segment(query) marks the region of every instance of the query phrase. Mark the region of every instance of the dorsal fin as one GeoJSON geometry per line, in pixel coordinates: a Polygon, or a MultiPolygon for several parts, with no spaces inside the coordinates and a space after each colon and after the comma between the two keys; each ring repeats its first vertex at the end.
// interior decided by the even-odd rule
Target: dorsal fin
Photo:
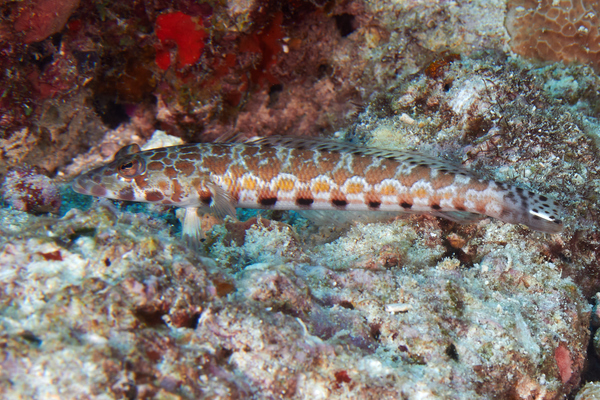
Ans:
{"type": "Polygon", "coordinates": [[[448,161],[431,156],[423,154],[417,151],[407,150],[390,150],[373,147],[360,146],[350,143],[332,140],[293,137],[291,136],[271,136],[261,138],[259,137],[248,140],[245,144],[254,145],[262,145],[279,146],[298,149],[315,150],[330,152],[340,152],[391,159],[413,165],[423,165],[448,173],[459,174],[469,176],[474,176],[475,174],[461,166],[448,161]]]}
{"type": "Polygon", "coordinates": [[[230,144],[243,143],[247,140],[241,132],[235,132],[232,128],[215,139],[211,141],[211,143],[226,144],[230,144]]]}

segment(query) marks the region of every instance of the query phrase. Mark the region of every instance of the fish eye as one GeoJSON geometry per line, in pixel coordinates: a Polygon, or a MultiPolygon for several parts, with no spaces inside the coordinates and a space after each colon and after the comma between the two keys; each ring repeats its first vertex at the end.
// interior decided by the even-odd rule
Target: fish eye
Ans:
{"type": "Polygon", "coordinates": [[[117,169],[119,175],[125,178],[133,178],[142,174],[145,172],[145,166],[144,161],[138,158],[134,158],[119,165],[117,169]]]}

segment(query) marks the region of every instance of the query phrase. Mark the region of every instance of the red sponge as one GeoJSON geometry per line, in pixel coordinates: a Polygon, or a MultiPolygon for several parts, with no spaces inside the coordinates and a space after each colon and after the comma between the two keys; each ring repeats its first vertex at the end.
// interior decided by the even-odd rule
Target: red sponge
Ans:
{"type": "Polygon", "coordinates": [[[194,18],[181,12],[160,15],[156,21],[156,34],[160,42],[156,54],[156,61],[158,66],[164,70],[168,69],[171,64],[171,60],[169,49],[173,43],[177,46],[177,62],[179,68],[192,65],[198,61],[201,55],[205,45],[204,40],[209,36],[202,28],[202,24],[194,18]]]}

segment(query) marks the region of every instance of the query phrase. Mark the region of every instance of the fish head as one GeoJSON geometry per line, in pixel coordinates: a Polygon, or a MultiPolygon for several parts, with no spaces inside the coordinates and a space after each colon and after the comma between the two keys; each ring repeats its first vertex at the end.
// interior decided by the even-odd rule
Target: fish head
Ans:
{"type": "MultiPolygon", "coordinates": [[[[168,205],[185,206],[194,200],[194,193],[188,189],[184,190],[184,185],[181,181],[184,174],[173,166],[173,160],[169,158],[169,148],[141,151],[137,143],[125,147],[118,151],[111,162],[78,176],[72,183],[72,188],[77,193],[118,200],[164,204],[168,205]]],[[[188,178],[190,174],[185,174],[188,178]]]]}

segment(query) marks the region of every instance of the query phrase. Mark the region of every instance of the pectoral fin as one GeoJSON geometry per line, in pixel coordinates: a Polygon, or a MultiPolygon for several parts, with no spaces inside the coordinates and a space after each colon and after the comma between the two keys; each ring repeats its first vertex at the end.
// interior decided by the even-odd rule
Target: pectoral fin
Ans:
{"type": "Polygon", "coordinates": [[[214,183],[209,183],[206,185],[210,191],[212,195],[212,201],[210,207],[210,211],[216,216],[220,218],[224,218],[227,216],[229,216],[235,220],[236,218],[235,202],[231,195],[227,192],[220,186],[214,183]]]}

